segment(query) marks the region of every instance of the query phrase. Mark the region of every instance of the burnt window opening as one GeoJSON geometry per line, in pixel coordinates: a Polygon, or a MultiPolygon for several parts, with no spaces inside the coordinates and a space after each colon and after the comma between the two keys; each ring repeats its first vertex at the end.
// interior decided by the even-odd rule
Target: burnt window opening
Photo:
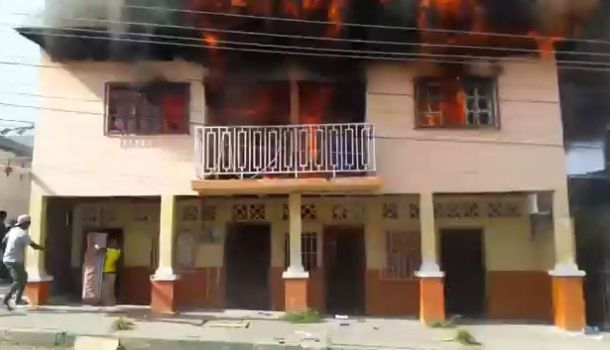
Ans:
{"type": "Polygon", "coordinates": [[[286,81],[277,81],[257,82],[233,80],[205,79],[205,98],[207,107],[206,116],[206,122],[211,125],[242,125],[253,126],[289,124],[290,116],[290,83],[286,81]]]}
{"type": "Polygon", "coordinates": [[[188,83],[155,82],[150,84],[136,85],[125,83],[107,83],[105,99],[106,111],[106,133],[111,134],[128,134],[143,135],[166,134],[189,134],[189,112],[190,96],[188,83]]]}
{"type": "Polygon", "coordinates": [[[416,84],[416,127],[445,128],[465,128],[498,127],[497,99],[494,79],[484,78],[468,77],[464,78],[430,78],[419,80],[416,84]]]}
{"type": "Polygon", "coordinates": [[[363,84],[356,82],[323,82],[301,81],[298,83],[299,103],[299,123],[304,124],[341,123],[359,123],[365,121],[365,88],[363,84]]]}
{"type": "Polygon", "coordinates": [[[249,81],[226,79],[207,79],[205,82],[206,122],[211,125],[225,126],[230,125],[253,126],[287,125],[295,123],[302,124],[359,123],[365,121],[365,88],[362,83],[352,82],[335,82],[299,81],[295,86],[289,81],[249,81]],[[291,115],[298,116],[298,120],[292,120],[291,115]],[[295,91],[290,91],[294,87],[295,91]],[[296,94],[296,104],[294,99],[296,94]]]}
{"type": "MultiPolygon", "coordinates": [[[[310,272],[314,270],[318,267],[318,236],[316,232],[303,232],[301,236],[301,251],[302,263],[305,270],[306,271],[310,272]]],[[[285,268],[288,268],[290,263],[290,236],[287,232],[285,235],[284,250],[284,262],[285,268]]]]}

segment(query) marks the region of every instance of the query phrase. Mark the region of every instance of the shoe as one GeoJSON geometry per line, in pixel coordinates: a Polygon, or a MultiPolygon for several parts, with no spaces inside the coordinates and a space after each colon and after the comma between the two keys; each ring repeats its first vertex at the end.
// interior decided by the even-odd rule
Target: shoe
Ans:
{"type": "Polygon", "coordinates": [[[17,305],[28,305],[30,304],[22,299],[17,301],[14,303],[17,305]]]}
{"type": "Polygon", "coordinates": [[[9,300],[5,300],[7,299],[3,300],[3,303],[9,312],[12,312],[13,310],[13,309],[10,305],[10,304],[9,300]]]}

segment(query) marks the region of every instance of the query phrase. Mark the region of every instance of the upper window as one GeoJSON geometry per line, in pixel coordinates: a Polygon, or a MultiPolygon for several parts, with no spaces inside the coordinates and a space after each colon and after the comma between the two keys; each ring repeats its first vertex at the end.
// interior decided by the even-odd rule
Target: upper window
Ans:
{"type": "Polygon", "coordinates": [[[461,78],[438,78],[422,79],[416,83],[416,105],[417,127],[454,127],[458,128],[497,127],[498,121],[494,80],[489,78],[461,78]]]}
{"type": "Polygon", "coordinates": [[[164,82],[139,85],[134,85],[122,83],[108,83],[106,87],[106,128],[108,133],[125,134],[178,134],[189,133],[189,83],[168,83],[164,82]]]}

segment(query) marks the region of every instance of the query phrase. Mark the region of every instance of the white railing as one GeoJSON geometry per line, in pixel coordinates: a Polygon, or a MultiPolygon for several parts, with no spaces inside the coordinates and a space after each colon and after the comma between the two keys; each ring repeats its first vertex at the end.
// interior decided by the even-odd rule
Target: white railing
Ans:
{"type": "Polygon", "coordinates": [[[289,174],[296,177],[300,174],[330,174],[334,176],[347,173],[362,174],[375,171],[375,142],[373,125],[365,123],[351,123],[349,124],[323,124],[272,126],[201,126],[195,128],[195,149],[198,177],[203,178],[225,175],[236,176],[242,178],[253,178],[258,176],[280,174],[289,174]]]}

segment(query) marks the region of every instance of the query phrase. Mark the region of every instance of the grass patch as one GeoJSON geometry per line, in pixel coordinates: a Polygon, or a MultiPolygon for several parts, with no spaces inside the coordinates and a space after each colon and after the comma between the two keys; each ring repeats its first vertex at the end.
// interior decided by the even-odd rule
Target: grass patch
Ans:
{"type": "Polygon", "coordinates": [[[289,312],[284,315],[282,319],[289,322],[294,323],[317,323],[321,322],[321,316],[317,310],[308,309],[304,311],[298,312],[289,312]]]}
{"type": "Polygon", "coordinates": [[[125,317],[121,316],[114,321],[112,325],[112,329],[115,331],[122,331],[131,330],[135,328],[135,325],[133,321],[125,317]]]}
{"type": "Polygon", "coordinates": [[[456,326],[450,321],[434,321],[427,324],[427,326],[431,328],[442,328],[444,329],[449,328],[453,328],[456,326]]]}
{"type": "Polygon", "coordinates": [[[471,346],[476,345],[481,345],[481,343],[477,341],[475,337],[468,331],[464,329],[459,329],[457,332],[454,340],[458,342],[463,345],[467,345],[471,346]]]}

